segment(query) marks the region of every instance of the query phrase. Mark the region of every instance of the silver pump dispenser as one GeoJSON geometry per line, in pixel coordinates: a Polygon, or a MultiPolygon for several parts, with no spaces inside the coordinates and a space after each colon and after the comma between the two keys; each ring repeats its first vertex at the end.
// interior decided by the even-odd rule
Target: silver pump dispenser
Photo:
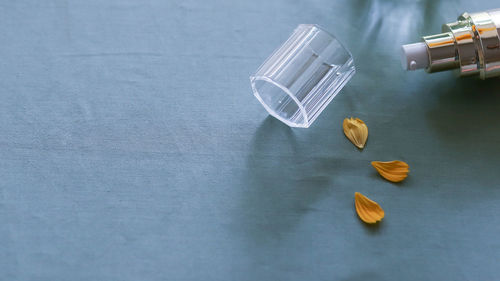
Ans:
{"type": "Polygon", "coordinates": [[[458,21],[442,25],[442,34],[431,35],[422,37],[423,42],[405,45],[402,46],[402,67],[408,70],[414,70],[423,68],[430,73],[447,70],[456,69],[460,76],[473,75],[478,74],[481,79],[500,76],[500,9],[474,13],[465,13],[458,17],[458,21]]]}

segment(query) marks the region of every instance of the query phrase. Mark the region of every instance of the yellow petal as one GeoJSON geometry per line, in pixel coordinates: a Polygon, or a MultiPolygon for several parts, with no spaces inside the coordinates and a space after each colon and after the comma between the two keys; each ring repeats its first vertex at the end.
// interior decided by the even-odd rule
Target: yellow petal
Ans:
{"type": "Polygon", "coordinates": [[[345,118],[343,122],[343,129],[346,136],[354,145],[361,149],[365,146],[368,135],[368,129],[365,123],[361,120],[357,118],[351,118],[345,118]]]}
{"type": "Polygon", "coordinates": [[[378,171],[381,176],[388,180],[392,182],[401,182],[406,178],[409,171],[409,167],[408,164],[402,161],[395,160],[395,161],[384,162],[376,161],[371,162],[372,166],[378,171]]]}
{"type": "Polygon", "coordinates": [[[383,219],[385,215],[384,210],[375,202],[358,192],[355,192],[355,205],[356,211],[360,219],[366,223],[372,224],[377,222],[383,219]]]}

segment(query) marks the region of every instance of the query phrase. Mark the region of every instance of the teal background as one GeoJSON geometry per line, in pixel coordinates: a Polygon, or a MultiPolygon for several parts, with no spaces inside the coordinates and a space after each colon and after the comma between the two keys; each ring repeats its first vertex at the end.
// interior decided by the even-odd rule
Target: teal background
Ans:
{"type": "Polygon", "coordinates": [[[453,21],[462,12],[500,8],[498,1],[421,1],[345,0],[277,1],[109,0],[69,1],[5,0],[0,2],[0,280],[373,280],[498,280],[500,253],[500,192],[498,167],[500,163],[500,79],[482,81],[476,78],[458,79],[450,73],[403,72],[399,60],[399,46],[440,31],[441,24],[453,21]],[[269,116],[251,93],[248,77],[299,23],[317,23],[333,33],[352,51],[358,72],[309,129],[291,129],[269,116]],[[381,204],[387,215],[378,226],[370,227],[360,222],[354,210],[354,194],[357,190],[381,204]],[[392,184],[380,178],[369,162],[398,159],[410,163],[411,174],[402,184],[392,184]],[[344,117],[357,116],[367,123],[370,134],[366,149],[359,151],[343,135],[341,125],[344,117]]]}

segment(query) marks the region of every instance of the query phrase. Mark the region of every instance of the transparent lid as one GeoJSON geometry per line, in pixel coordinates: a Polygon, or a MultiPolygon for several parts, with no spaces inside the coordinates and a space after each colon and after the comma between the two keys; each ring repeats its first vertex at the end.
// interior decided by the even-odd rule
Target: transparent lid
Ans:
{"type": "Polygon", "coordinates": [[[308,128],[331,101],[351,78],[356,72],[351,54],[336,38],[317,25],[307,24],[300,24],[291,35],[259,68],[250,78],[253,92],[255,96],[269,113],[289,126],[308,128]]]}

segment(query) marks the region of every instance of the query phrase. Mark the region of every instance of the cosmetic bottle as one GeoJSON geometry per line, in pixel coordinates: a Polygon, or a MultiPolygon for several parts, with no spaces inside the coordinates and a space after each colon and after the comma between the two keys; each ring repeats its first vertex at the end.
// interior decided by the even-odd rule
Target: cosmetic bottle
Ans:
{"type": "Polygon", "coordinates": [[[442,25],[442,33],[423,37],[421,42],[402,46],[401,62],[404,69],[409,70],[425,69],[428,73],[455,69],[459,76],[477,75],[482,79],[493,77],[500,76],[500,9],[474,13],[465,13],[458,17],[457,21],[442,25]]]}

